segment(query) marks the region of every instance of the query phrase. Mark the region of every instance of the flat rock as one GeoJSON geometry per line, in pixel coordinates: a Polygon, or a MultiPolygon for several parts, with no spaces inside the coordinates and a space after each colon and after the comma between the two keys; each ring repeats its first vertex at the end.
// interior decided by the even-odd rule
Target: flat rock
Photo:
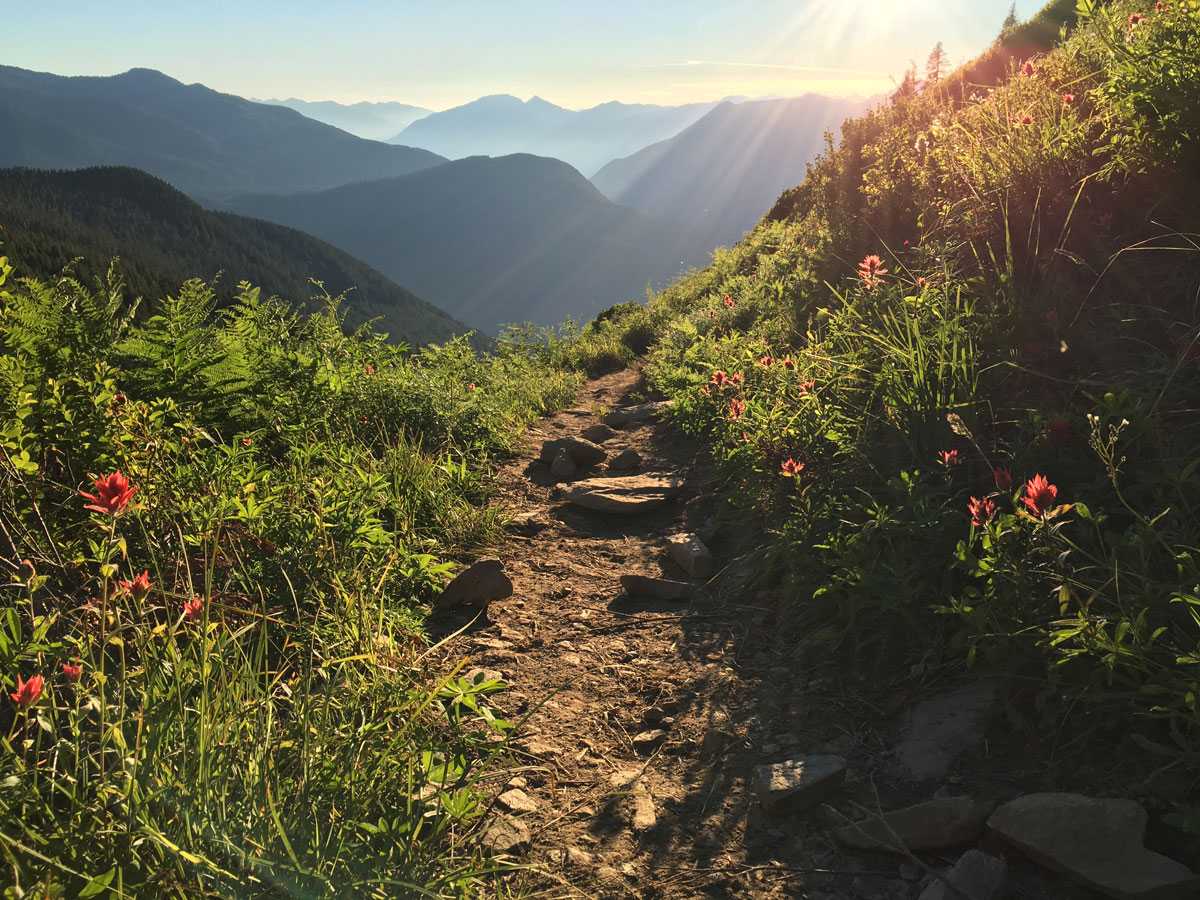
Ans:
{"type": "Polygon", "coordinates": [[[713,568],[713,559],[710,551],[697,534],[684,533],[670,536],[667,540],[668,552],[673,561],[678,565],[691,577],[705,580],[711,576],[713,568]]]}
{"type": "Polygon", "coordinates": [[[583,438],[596,444],[602,444],[618,435],[618,433],[615,429],[608,425],[601,423],[589,427],[580,433],[583,438]]]}
{"type": "Polygon", "coordinates": [[[488,682],[499,682],[503,683],[505,679],[502,671],[480,667],[472,669],[466,673],[465,678],[470,684],[480,684],[488,682]]]}
{"type": "Polygon", "coordinates": [[[518,788],[512,788],[499,795],[497,802],[506,809],[515,813],[535,813],[539,807],[536,801],[524,791],[518,788]]]}
{"type": "Polygon", "coordinates": [[[575,478],[578,473],[578,466],[566,448],[559,448],[550,465],[550,473],[556,480],[565,481],[575,478]]]}
{"type": "Polygon", "coordinates": [[[690,596],[692,589],[691,585],[685,582],[633,574],[620,576],[620,584],[627,595],[631,597],[641,597],[670,602],[686,601],[690,596]]]}
{"type": "Polygon", "coordinates": [[[513,593],[513,583],[504,570],[503,563],[497,559],[485,559],[475,563],[457,575],[438,597],[435,603],[435,611],[442,611],[459,608],[486,608],[492,601],[510,597],[513,593]]]}
{"type": "Polygon", "coordinates": [[[621,514],[636,514],[653,510],[665,505],[677,496],[684,486],[683,479],[671,476],[632,475],[623,477],[590,479],[574,483],[564,493],[565,499],[572,504],[597,511],[621,514]]]}
{"type": "Polygon", "coordinates": [[[517,854],[527,851],[531,845],[530,831],[522,821],[503,816],[493,816],[484,829],[481,835],[481,840],[485,848],[495,854],[517,854]]]}
{"type": "Polygon", "coordinates": [[[640,468],[642,464],[642,456],[638,451],[631,448],[628,448],[620,452],[609,461],[608,465],[608,469],[612,471],[634,471],[640,468]]]}
{"type": "Polygon", "coordinates": [[[540,453],[541,462],[552,463],[561,450],[565,450],[576,464],[582,467],[594,466],[603,462],[607,457],[607,452],[601,447],[586,439],[574,437],[568,437],[544,441],[540,453]]]}
{"type": "Polygon", "coordinates": [[[862,850],[929,851],[973,844],[982,834],[989,810],[970,797],[939,798],[883,814],[882,821],[878,818],[867,819],[836,830],[835,835],[840,842],[847,846],[862,850]]]}
{"type": "Polygon", "coordinates": [[[1121,900],[1170,900],[1200,897],[1200,877],[1176,861],[1145,848],[1143,841],[1148,815],[1140,803],[1123,799],[1095,799],[1075,794],[1047,793],[1027,795],[1001,806],[986,823],[992,833],[1039,864],[1072,877],[1107,896],[1121,900]]]}
{"type": "Polygon", "coordinates": [[[603,423],[614,428],[622,428],[634,424],[642,424],[653,419],[671,406],[670,401],[662,401],[642,404],[615,410],[607,415],[602,419],[603,423]]]}
{"type": "Polygon", "coordinates": [[[844,784],[846,773],[846,762],[842,757],[831,755],[810,755],[795,758],[779,763],[757,766],[754,771],[754,785],[764,810],[768,812],[803,809],[821,802],[837,791],[844,784]]]}
{"type": "Polygon", "coordinates": [[[919,703],[909,715],[901,742],[897,748],[897,758],[903,773],[917,781],[940,779],[946,775],[957,758],[964,752],[980,744],[999,697],[999,685],[996,681],[982,680],[919,703]]]}
{"type": "Polygon", "coordinates": [[[660,728],[646,730],[633,737],[632,742],[635,748],[643,752],[651,750],[666,737],[667,732],[660,728]]]}
{"type": "Polygon", "coordinates": [[[1003,892],[1007,875],[1007,865],[1005,861],[978,850],[968,850],[944,877],[956,890],[951,890],[944,881],[934,880],[921,894],[919,900],[995,900],[999,900],[1003,892]]]}

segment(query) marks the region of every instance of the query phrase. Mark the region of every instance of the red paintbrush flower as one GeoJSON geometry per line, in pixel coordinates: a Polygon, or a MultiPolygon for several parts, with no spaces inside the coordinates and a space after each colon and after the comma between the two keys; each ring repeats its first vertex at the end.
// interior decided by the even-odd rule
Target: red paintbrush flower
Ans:
{"type": "Polygon", "coordinates": [[[992,499],[971,497],[968,506],[968,511],[971,516],[972,525],[977,528],[985,527],[989,523],[996,513],[996,504],[992,499]]]}
{"type": "Polygon", "coordinates": [[[182,604],[182,613],[185,618],[190,621],[194,621],[200,618],[203,613],[205,603],[203,598],[197,595],[182,604]]]}
{"type": "Polygon", "coordinates": [[[793,458],[789,458],[781,463],[781,474],[785,477],[794,478],[799,476],[806,468],[806,464],[793,458]]]}
{"type": "Polygon", "coordinates": [[[104,514],[115,516],[123,512],[130,500],[137,491],[136,487],[130,485],[127,479],[119,470],[109,475],[98,478],[94,481],[95,494],[80,491],[80,496],[90,502],[85,505],[85,509],[104,514]]]}
{"type": "Polygon", "coordinates": [[[71,682],[76,682],[80,679],[83,669],[82,663],[78,661],[72,662],[63,662],[61,665],[61,670],[65,678],[71,682]]]}
{"type": "Polygon", "coordinates": [[[131,595],[134,599],[139,601],[144,599],[149,594],[152,587],[152,583],[149,577],[147,569],[131,580],[124,580],[118,583],[120,590],[131,595]]]}
{"type": "Polygon", "coordinates": [[[723,303],[726,308],[731,309],[737,305],[731,295],[727,294],[723,298],[723,303]]]}
{"type": "Polygon", "coordinates": [[[1030,60],[1024,63],[1021,71],[1023,76],[1029,77],[1036,76],[1037,70],[1032,61],[1030,60]]]}
{"type": "Polygon", "coordinates": [[[718,387],[723,387],[730,381],[728,374],[722,370],[716,370],[711,374],[710,383],[718,387]]]}
{"type": "Polygon", "coordinates": [[[882,282],[882,277],[888,274],[883,261],[878,255],[872,254],[864,258],[858,265],[858,276],[865,286],[872,290],[882,282]]]}
{"type": "Polygon", "coordinates": [[[764,368],[768,368],[774,365],[775,361],[774,357],[769,355],[764,355],[758,359],[758,365],[764,368]]]}
{"type": "Polygon", "coordinates": [[[1069,106],[1074,104],[1076,100],[1076,96],[1072,93],[1068,92],[1062,95],[1062,100],[1064,104],[1069,106]]]}
{"type": "Polygon", "coordinates": [[[745,414],[746,408],[746,403],[739,398],[735,398],[730,401],[728,409],[728,414],[731,419],[739,419],[745,414]]]}
{"type": "Polygon", "coordinates": [[[955,466],[960,463],[959,453],[958,449],[942,450],[936,455],[943,466],[950,467],[955,466]]]}
{"type": "Polygon", "coordinates": [[[1040,474],[1036,474],[1024,486],[1024,494],[1022,501],[1031,513],[1040,516],[1044,516],[1052,510],[1057,499],[1058,489],[1056,485],[1051,484],[1045,476],[1040,474]]]}
{"type": "Polygon", "coordinates": [[[11,699],[21,708],[27,708],[35,704],[40,697],[44,687],[44,679],[42,675],[38,674],[33,675],[25,682],[18,673],[16,680],[16,690],[10,694],[11,699]]]}
{"type": "Polygon", "coordinates": [[[1013,474],[1009,468],[996,467],[993,471],[994,480],[996,488],[1001,491],[1010,491],[1013,484],[1013,474]]]}

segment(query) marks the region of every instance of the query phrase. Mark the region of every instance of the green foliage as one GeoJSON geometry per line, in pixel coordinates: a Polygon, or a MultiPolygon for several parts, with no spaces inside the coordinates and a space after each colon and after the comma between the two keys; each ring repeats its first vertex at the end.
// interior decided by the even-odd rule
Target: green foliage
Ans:
{"type": "Polygon", "coordinates": [[[467,839],[483,808],[473,783],[511,729],[487,701],[502,686],[428,672],[418,654],[423,600],[446,581],[460,552],[496,538],[500,513],[489,506],[488,465],[535,415],[572,399],[578,381],[511,347],[496,356],[477,356],[464,340],[410,354],[372,332],[345,333],[340,301],[325,297],[323,312],[303,317],[244,283],[231,304],[221,306],[210,285],[190,280],[136,322],[116,269],[93,291],[71,277],[10,283],[8,263],[0,263],[0,377],[5,413],[0,422],[0,684],[10,694],[18,677],[45,676],[45,690],[32,706],[5,702],[0,718],[0,846],[14,890],[65,896],[369,896],[466,894],[489,865],[467,839]],[[124,472],[138,491],[119,517],[87,511],[79,492],[113,471],[124,472]],[[133,580],[143,570],[152,584],[141,592],[133,580]],[[63,665],[82,665],[78,681],[63,665]]]}

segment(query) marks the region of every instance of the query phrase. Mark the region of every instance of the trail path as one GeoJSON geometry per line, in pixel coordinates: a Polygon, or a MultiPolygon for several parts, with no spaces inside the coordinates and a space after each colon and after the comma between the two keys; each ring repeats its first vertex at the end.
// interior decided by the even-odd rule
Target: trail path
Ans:
{"type": "MultiPolygon", "coordinates": [[[[919,897],[924,870],[901,857],[848,855],[828,834],[837,821],[819,810],[789,817],[763,813],[750,785],[754,766],[799,751],[845,754],[862,770],[878,752],[878,737],[849,726],[867,707],[846,711],[846,692],[815,676],[775,598],[744,591],[701,587],[686,602],[648,602],[625,597],[618,578],[629,573],[688,580],[666,553],[669,536],[703,526],[707,484],[704,462],[687,442],[655,418],[620,430],[602,445],[611,457],[628,447],[643,455],[640,472],[680,475],[686,484],[679,497],[654,512],[624,516],[578,508],[562,499],[572,480],[560,483],[537,457],[544,440],[577,436],[609,411],[643,402],[637,371],[626,370],[588,382],[576,407],[548,417],[528,433],[524,452],[501,472],[501,488],[518,519],[516,532],[498,554],[515,586],[513,597],[491,603],[487,622],[447,644],[448,659],[467,657],[468,665],[500,674],[511,687],[500,702],[509,718],[530,717],[518,743],[521,771],[500,790],[498,842],[534,868],[520,883],[544,897],[728,897],[893,900],[919,897]]],[[[845,793],[870,803],[874,788],[863,779],[845,793]]],[[[601,465],[578,478],[614,476],[601,465]]],[[[895,711],[875,708],[876,720],[895,711]]],[[[895,709],[910,698],[894,697],[895,709]]]]}

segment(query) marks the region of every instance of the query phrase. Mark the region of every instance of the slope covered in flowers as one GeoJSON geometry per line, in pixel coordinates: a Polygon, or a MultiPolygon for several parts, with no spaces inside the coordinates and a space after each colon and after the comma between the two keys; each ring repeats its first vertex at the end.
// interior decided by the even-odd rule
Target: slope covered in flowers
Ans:
{"type": "MultiPolygon", "coordinates": [[[[1139,772],[1193,758],[1200,741],[1200,419],[1200,214],[1200,3],[1053,3],[1032,23],[1007,33],[984,58],[941,82],[906,84],[890,102],[844,127],[842,136],[747,238],[645,305],[614,308],[563,349],[566,359],[594,370],[648,352],[650,382],[674,400],[678,425],[705,438],[720,467],[730,556],[786,596],[798,634],[844,656],[848,677],[919,684],[969,667],[1025,679],[1030,740],[1070,746],[1046,765],[1079,769],[1056,783],[1129,762],[1139,772]]],[[[1194,827],[1196,784],[1164,810],[1194,827]]]]}

